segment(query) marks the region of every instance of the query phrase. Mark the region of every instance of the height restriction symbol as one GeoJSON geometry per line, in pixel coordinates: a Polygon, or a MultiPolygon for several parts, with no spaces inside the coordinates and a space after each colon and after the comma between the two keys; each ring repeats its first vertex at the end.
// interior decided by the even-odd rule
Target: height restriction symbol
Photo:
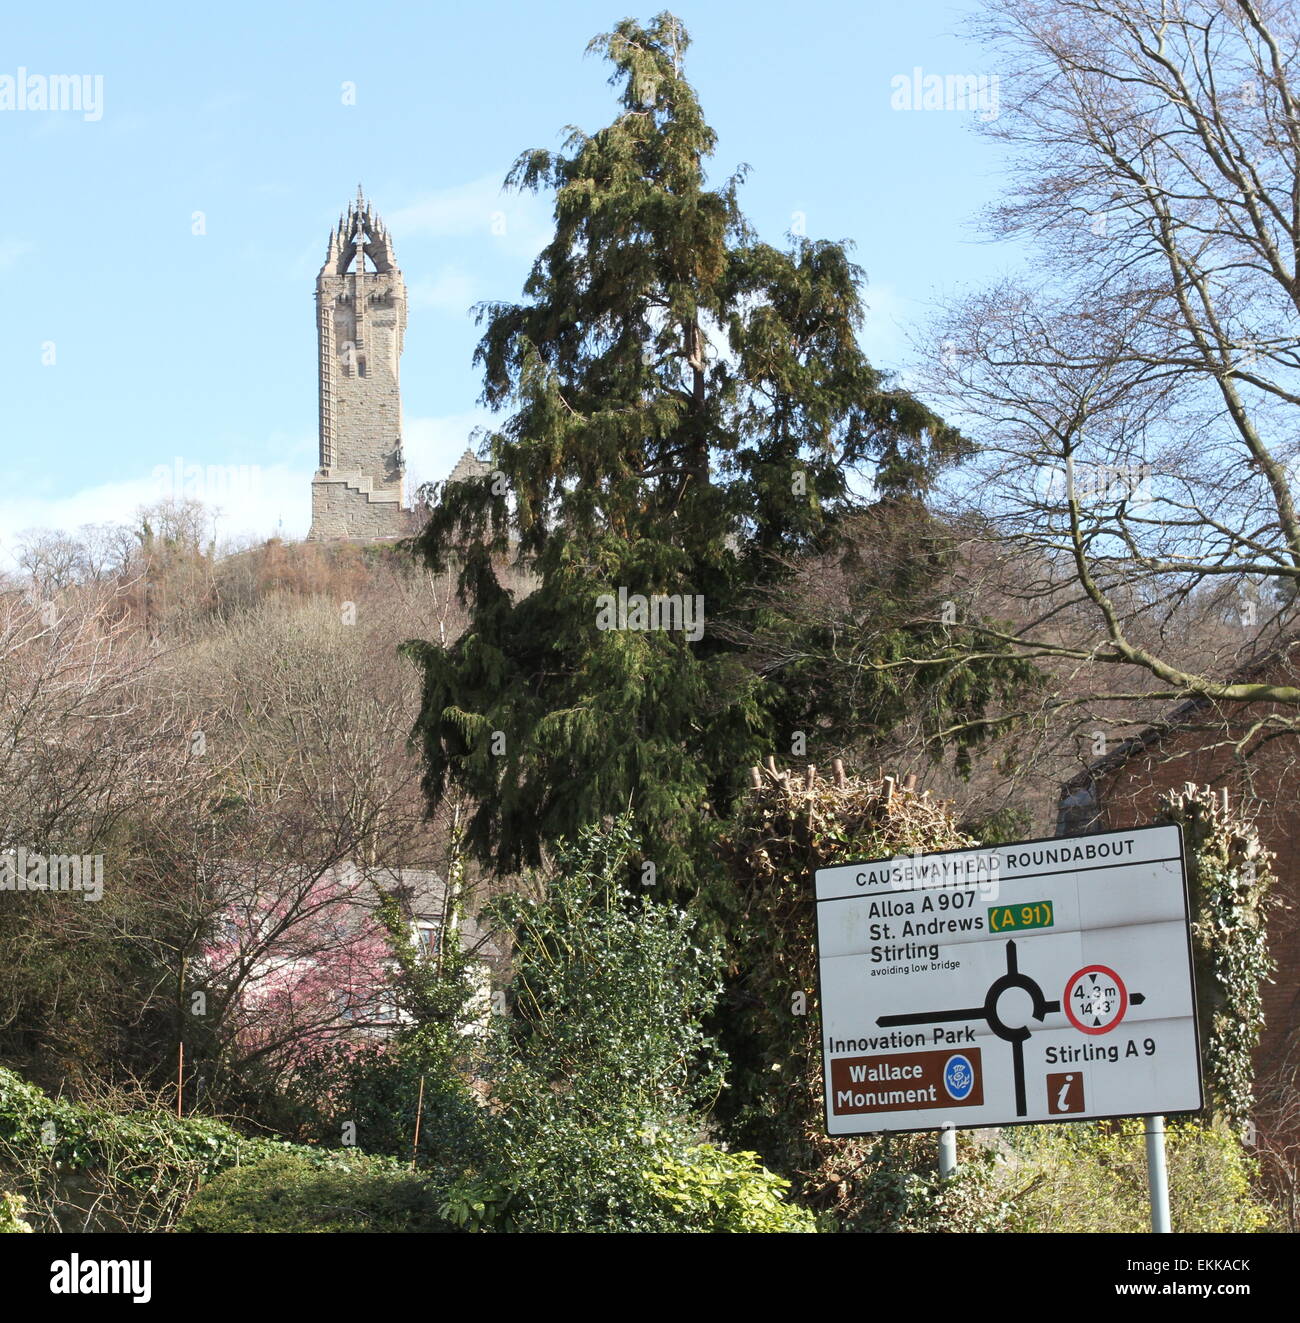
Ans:
{"type": "Polygon", "coordinates": [[[1091,1035],[1104,1034],[1115,1028],[1123,1019],[1130,1004],[1139,1005],[1145,1000],[1143,994],[1134,994],[1131,998],[1121,978],[1112,968],[1095,963],[1078,970],[1067,982],[1061,1004],[1070,1022],[1081,1032],[1091,1035]]]}

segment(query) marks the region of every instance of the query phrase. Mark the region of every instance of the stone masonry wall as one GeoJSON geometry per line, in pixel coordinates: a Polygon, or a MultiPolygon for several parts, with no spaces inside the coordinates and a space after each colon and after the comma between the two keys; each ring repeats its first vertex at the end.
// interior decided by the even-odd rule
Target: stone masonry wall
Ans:
{"type": "Polygon", "coordinates": [[[382,537],[404,535],[410,520],[401,503],[404,474],[401,434],[400,363],[406,320],[406,289],[401,273],[391,261],[391,243],[369,210],[352,209],[341,223],[317,282],[317,320],[320,366],[320,466],[313,480],[311,539],[382,537]],[[379,249],[379,271],[358,256],[349,272],[351,247],[340,249],[340,237],[360,233],[363,221],[372,247],[379,249]]]}
{"type": "Polygon", "coordinates": [[[375,500],[362,491],[357,490],[342,479],[333,479],[319,475],[312,482],[313,519],[310,537],[314,540],[388,538],[408,535],[413,529],[413,515],[393,499],[375,500]]]}

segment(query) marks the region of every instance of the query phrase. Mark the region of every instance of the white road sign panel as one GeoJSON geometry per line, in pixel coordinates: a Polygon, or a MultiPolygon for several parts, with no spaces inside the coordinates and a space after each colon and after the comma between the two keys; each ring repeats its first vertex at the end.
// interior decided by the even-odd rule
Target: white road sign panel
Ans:
{"type": "Polygon", "coordinates": [[[827,1130],[831,1136],[1196,1111],[1203,1105],[1181,831],[1172,825],[837,865],[816,872],[816,900],[827,1130]]]}

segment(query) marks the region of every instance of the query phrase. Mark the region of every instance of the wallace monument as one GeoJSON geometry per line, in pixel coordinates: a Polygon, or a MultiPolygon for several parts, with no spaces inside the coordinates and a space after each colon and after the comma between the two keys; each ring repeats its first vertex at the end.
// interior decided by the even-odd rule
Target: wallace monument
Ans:
{"type": "Polygon", "coordinates": [[[319,467],[312,481],[311,539],[396,537],[410,532],[410,518],[402,499],[404,474],[399,371],[407,313],[406,285],[395,261],[391,237],[358,187],[357,196],[330,236],[326,259],[316,281],[319,370],[319,467]]]}
{"type": "MultiPolygon", "coordinates": [[[[312,480],[311,540],[395,538],[415,532],[413,512],[403,503],[404,465],[399,367],[407,316],[407,294],[404,279],[396,263],[391,235],[358,188],[357,196],[330,235],[326,257],[316,282],[319,377],[319,466],[312,480]]],[[[490,469],[467,448],[446,481],[453,482],[477,476],[490,469]]]]}

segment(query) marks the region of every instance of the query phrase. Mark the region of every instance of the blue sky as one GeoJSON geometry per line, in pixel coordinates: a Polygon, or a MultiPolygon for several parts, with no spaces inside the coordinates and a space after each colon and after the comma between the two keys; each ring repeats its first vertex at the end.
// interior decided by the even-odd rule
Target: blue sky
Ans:
{"type": "MultiPolygon", "coordinates": [[[[235,536],[306,533],[316,452],[316,354],[312,292],[330,228],[360,181],[390,228],[411,298],[402,380],[408,471],[414,480],[444,477],[479,418],[472,303],[515,297],[548,226],[546,201],[501,194],[499,184],[520,150],[557,144],[567,123],[594,130],[614,114],[605,64],[583,53],[588,40],[634,10],[617,1],[388,4],[67,4],[9,7],[0,75],[102,75],[100,114],[0,107],[6,205],[0,224],[0,360],[5,366],[0,401],[0,564],[23,528],[125,520],[160,493],[156,469],[175,464],[257,466],[250,483],[220,497],[222,533],[235,536]]],[[[869,280],[864,345],[878,367],[906,367],[908,335],[948,293],[1014,266],[1014,253],[981,241],[974,222],[998,189],[1004,163],[965,110],[908,112],[890,107],[897,75],[989,73],[989,54],[960,35],[969,4],[851,0],[794,7],[762,0],[678,0],[693,42],[686,66],[719,138],[715,178],[744,161],[752,168],[741,202],[764,238],[777,241],[801,219],[809,236],[852,240],[869,280]]]]}

